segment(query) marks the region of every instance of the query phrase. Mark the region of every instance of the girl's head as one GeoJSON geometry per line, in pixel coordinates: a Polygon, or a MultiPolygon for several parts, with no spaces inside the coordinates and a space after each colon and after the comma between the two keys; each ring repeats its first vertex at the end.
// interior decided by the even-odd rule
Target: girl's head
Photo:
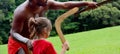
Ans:
{"type": "Polygon", "coordinates": [[[44,17],[39,17],[37,18],[30,18],[28,23],[29,31],[31,34],[30,33],[30,38],[32,38],[36,35],[40,36],[44,36],[46,39],[48,37],[52,28],[51,21],[48,19],[44,17]]]}

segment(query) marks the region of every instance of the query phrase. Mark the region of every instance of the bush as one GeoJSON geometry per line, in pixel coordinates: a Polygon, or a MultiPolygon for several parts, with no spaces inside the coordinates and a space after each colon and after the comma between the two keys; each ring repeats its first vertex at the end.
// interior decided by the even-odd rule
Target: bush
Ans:
{"type": "Polygon", "coordinates": [[[81,23],[81,27],[84,27],[81,29],[87,28],[88,30],[93,29],[101,28],[105,27],[112,26],[120,25],[120,10],[115,7],[114,6],[113,8],[111,4],[106,5],[108,6],[103,6],[94,10],[88,11],[80,14],[79,20],[82,20],[78,23],[81,23]],[[87,26],[84,26],[85,25],[87,26]]]}
{"type": "Polygon", "coordinates": [[[2,42],[2,38],[0,36],[0,45],[4,44],[2,42]]]}

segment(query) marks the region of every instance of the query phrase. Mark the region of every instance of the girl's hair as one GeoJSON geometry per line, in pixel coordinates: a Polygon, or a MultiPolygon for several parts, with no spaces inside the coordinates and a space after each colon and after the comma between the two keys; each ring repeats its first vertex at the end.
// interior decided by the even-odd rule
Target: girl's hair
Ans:
{"type": "Polygon", "coordinates": [[[52,28],[51,21],[45,17],[41,17],[35,18],[31,17],[29,20],[28,25],[30,34],[30,38],[33,38],[37,32],[37,34],[41,34],[43,29],[46,28],[48,29],[46,30],[51,30],[52,28]]]}

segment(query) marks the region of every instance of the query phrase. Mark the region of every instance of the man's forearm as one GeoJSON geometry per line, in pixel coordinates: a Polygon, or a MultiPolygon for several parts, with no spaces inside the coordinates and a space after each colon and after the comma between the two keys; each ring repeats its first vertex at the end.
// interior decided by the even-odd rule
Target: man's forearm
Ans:
{"type": "Polygon", "coordinates": [[[10,31],[12,32],[10,32],[12,36],[12,37],[21,42],[26,43],[30,40],[29,39],[24,37],[18,33],[10,31]]]}
{"type": "Polygon", "coordinates": [[[67,8],[80,7],[87,6],[88,4],[88,2],[86,1],[67,1],[69,2],[65,2],[65,6],[67,6],[67,8]]]}
{"type": "Polygon", "coordinates": [[[30,39],[24,37],[17,33],[13,33],[13,37],[19,41],[24,43],[28,43],[26,42],[30,39]]]}
{"type": "Polygon", "coordinates": [[[31,49],[32,47],[32,41],[29,39],[24,37],[18,33],[14,32],[11,32],[12,37],[19,41],[24,43],[27,44],[28,48],[31,49]]]}

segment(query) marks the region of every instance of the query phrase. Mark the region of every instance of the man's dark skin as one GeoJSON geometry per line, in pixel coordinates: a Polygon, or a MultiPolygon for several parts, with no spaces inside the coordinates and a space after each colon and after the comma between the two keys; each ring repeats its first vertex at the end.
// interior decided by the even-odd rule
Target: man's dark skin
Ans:
{"type": "Polygon", "coordinates": [[[79,1],[74,1],[64,2],[60,2],[52,0],[26,0],[26,1],[16,8],[14,12],[14,18],[12,24],[11,33],[10,31],[11,36],[16,36],[12,34],[17,33],[24,37],[29,38],[30,33],[28,29],[28,21],[30,17],[34,17],[38,16],[39,17],[43,17],[47,11],[47,10],[51,9],[55,10],[62,9],[70,9],[76,7],[78,7],[87,6],[91,8],[95,8],[96,7],[96,3],[94,2],[79,1]]]}

